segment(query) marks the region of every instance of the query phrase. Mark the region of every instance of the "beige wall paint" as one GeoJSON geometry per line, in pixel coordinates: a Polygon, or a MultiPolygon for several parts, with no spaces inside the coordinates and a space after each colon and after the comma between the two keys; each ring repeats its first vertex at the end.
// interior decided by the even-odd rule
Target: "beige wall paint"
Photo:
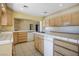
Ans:
{"type": "Polygon", "coordinates": [[[28,19],[36,21],[41,21],[42,19],[42,17],[37,16],[33,16],[21,13],[17,12],[14,12],[14,18],[24,19],[28,19]]]}

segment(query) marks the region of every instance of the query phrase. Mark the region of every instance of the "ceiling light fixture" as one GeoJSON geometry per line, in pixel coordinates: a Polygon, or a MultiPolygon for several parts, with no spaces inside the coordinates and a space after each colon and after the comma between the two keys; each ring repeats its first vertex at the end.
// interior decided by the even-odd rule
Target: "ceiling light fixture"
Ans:
{"type": "Polygon", "coordinates": [[[45,14],[49,13],[45,11],[46,12],[42,12],[45,14]]]}
{"type": "Polygon", "coordinates": [[[59,4],[60,7],[63,7],[63,4],[59,4]]]}
{"type": "Polygon", "coordinates": [[[24,5],[24,7],[28,8],[28,6],[24,5]]]}

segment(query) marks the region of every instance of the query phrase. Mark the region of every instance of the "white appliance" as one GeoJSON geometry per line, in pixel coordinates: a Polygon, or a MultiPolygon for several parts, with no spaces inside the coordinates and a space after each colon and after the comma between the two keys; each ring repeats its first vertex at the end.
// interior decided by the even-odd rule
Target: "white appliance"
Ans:
{"type": "Polygon", "coordinates": [[[44,45],[44,56],[53,56],[53,38],[49,36],[45,36],[44,45]]]}
{"type": "Polygon", "coordinates": [[[34,39],[34,34],[31,32],[30,31],[27,35],[27,41],[33,41],[34,39]]]}

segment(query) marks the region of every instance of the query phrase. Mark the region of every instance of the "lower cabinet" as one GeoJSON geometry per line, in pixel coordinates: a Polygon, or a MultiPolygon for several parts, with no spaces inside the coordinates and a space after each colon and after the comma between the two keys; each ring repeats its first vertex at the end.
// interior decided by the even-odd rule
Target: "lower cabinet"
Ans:
{"type": "Polygon", "coordinates": [[[78,56],[79,54],[79,46],[76,44],[68,42],[61,40],[59,40],[55,39],[54,42],[54,56],[78,56]]]}
{"type": "Polygon", "coordinates": [[[12,56],[12,44],[3,44],[5,45],[0,45],[0,56],[12,56]]]}
{"type": "Polygon", "coordinates": [[[27,40],[27,32],[14,32],[13,34],[14,42],[13,43],[15,44],[23,42],[26,42],[27,40]]]}
{"type": "Polygon", "coordinates": [[[35,34],[34,37],[34,41],[35,47],[43,56],[44,54],[44,37],[41,35],[39,35],[35,34]]]}

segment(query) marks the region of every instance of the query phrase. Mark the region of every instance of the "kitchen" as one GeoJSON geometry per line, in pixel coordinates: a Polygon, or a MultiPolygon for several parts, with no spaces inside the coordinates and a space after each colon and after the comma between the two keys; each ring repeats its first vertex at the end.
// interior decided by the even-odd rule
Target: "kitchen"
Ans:
{"type": "Polygon", "coordinates": [[[79,27],[79,4],[77,3],[19,3],[21,4],[15,3],[0,3],[0,56],[79,56],[79,29],[78,31],[79,27]]]}

